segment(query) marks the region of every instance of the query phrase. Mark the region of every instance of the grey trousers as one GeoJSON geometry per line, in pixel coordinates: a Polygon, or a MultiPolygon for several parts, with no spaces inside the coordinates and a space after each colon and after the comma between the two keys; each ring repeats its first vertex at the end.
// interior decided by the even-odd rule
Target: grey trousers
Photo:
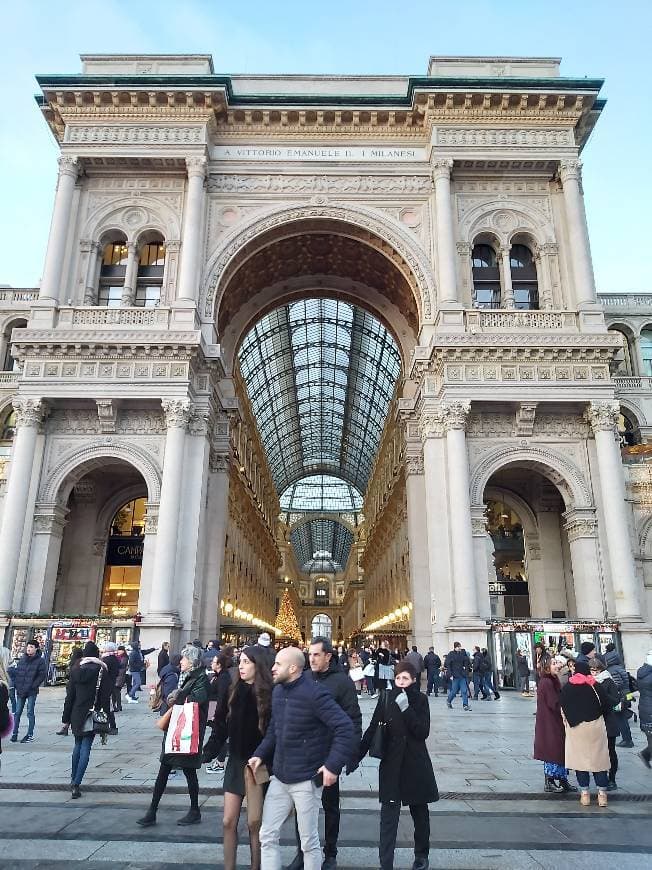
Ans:
{"type": "Polygon", "coordinates": [[[321,870],[322,856],[319,837],[318,822],[322,789],[315,786],[311,780],[293,784],[285,784],[272,775],[265,799],[260,833],[261,853],[261,870],[281,870],[281,858],[279,840],[281,827],[290,814],[295,808],[304,862],[304,870],[321,870]]]}

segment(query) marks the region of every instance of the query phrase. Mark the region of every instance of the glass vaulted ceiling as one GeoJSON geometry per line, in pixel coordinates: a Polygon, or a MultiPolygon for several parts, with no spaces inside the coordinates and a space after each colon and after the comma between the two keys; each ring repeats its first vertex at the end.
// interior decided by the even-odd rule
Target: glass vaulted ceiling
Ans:
{"type": "Polygon", "coordinates": [[[342,301],[318,298],[302,300],[281,307],[264,316],[247,335],[239,351],[239,363],[278,493],[283,495],[290,486],[307,477],[319,474],[340,478],[361,493],[365,493],[400,367],[400,355],[395,341],[379,321],[362,309],[342,301]]]}
{"type": "Polygon", "coordinates": [[[292,531],[290,539],[297,556],[297,561],[303,572],[310,573],[320,572],[333,573],[343,570],[346,564],[353,541],[353,535],[345,526],[335,520],[321,519],[316,519],[299,526],[292,531]]]}

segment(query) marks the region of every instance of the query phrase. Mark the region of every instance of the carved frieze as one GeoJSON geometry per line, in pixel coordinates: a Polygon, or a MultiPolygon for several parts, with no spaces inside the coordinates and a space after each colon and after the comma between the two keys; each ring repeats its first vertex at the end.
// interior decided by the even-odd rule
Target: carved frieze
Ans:
{"type": "Polygon", "coordinates": [[[208,188],[210,192],[221,193],[260,193],[307,194],[322,193],[351,194],[428,194],[432,189],[432,179],[427,175],[303,175],[282,174],[253,174],[249,175],[227,174],[212,174],[209,179],[208,188]]]}
{"type": "Polygon", "coordinates": [[[116,124],[108,125],[93,125],[85,126],[68,124],[66,128],[64,142],[74,144],[127,144],[146,145],[159,144],[168,145],[203,144],[206,140],[206,125],[189,126],[121,125],[116,124]]]}
{"type": "Polygon", "coordinates": [[[568,146],[575,147],[572,129],[520,128],[522,129],[504,128],[493,129],[484,127],[436,127],[435,132],[435,144],[439,146],[472,147],[487,147],[532,148],[568,146]]]}

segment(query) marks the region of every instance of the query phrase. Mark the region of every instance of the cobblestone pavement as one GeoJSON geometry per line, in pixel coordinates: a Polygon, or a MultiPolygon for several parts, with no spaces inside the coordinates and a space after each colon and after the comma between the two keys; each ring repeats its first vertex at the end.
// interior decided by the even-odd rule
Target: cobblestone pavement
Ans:
{"type": "MultiPolygon", "coordinates": [[[[472,712],[463,711],[458,698],[453,710],[448,710],[442,697],[430,699],[432,722],[428,743],[443,799],[432,807],[432,868],[524,870],[531,868],[652,868],[652,775],[635,756],[643,736],[633,728],[636,750],[620,750],[619,791],[610,797],[609,810],[581,809],[575,796],[559,798],[542,794],[542,764],[531,759],[535,701],[504,693],[499,701],[474,702],[472,712]]],[[[203,824],[183,830],[183,846],[175,822],[188,805],[182,781],[173,779],[161,806],[158,826],[143,831],[134,823],[147,803],[158,766],[160,735],[145,699],[118,714],[119,735],[93,749],[81,800],[71,801],[68,788],[72,739],[56,736],[63,699],[63,689],[43,689],[37,704],[37,725],[34,743],[23,745],[4,742],[0,783],[0,868],[60,868],[79,861],[89,870],[111,866],[123,870],[153,870],[171,865],[201,869],[221,867],[221,776],[201,772],[203,824]]],[[[338,867],[377,868],[378,807],[376,761],[366,759],[356,773],[343,779],[343,812],[338,867]]],[[[400,823],[396,868],[412,866],[410,817],[406,814],[400,823]]],[[[293,833],[289,825],[283,832],[284,861],[293,855],[293,833]]],[[[375,702],[363,696],[361,703],[366,724],[375,702]]],[[[238,858],[247,867],[246,834],[238,858]]]]}

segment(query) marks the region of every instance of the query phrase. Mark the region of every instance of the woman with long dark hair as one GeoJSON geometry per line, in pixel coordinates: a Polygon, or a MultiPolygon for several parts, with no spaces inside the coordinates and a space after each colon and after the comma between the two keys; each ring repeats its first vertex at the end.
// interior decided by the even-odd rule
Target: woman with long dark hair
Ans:
{"type": "Polygon", "coordinates": [[[229,757],[224,777],[223,845],[225,870],[236,870],[237,830],[243,799],[247,797],[247,816],[251,857],[250,864],[251,870],[259,870],[261,858],[259,834],[261,822],[264,792],[262,786],[254,782],[248,761],[265,735],[271,716],[272,677],[264,654],[254,647],[245,647],[240,656],[237,677],[230,690],[228,705],[217,710],[214,728],[218,739],[229,739],[229,757]]]}
{"type": "Polygon", "coordinates": [[[187,782],[191,805],[188,813],[176,822],[182,826],[201,822],[201,813],[199,807],[199,786],[197,772],[202,762],[202,746],[208,711],[208,682],[202,660],[202,649],[191,645],[183,648],[181,652],[179,686],[168,698],[168,705],[182,705],[187,702],[197,703],[199,708],[199,740],[197,752],[187,754],[165,753],[165,735],[164,735],[159,769],[150,806],[145,815],[136,821],[142,828],[156,824],[156,815],[160,801],[165,791],[172,769],[182,769],[187,782]]]}
{"type": "Polygon", "coordinates": [[[565,765],[565,732],[560,703],[561,686],[558,674],[562,666],[562,660],[544,654],[539,661],[539,678],[538,700],[536,713],[533,757],[544,763],[544,792],[551,793],[574,792],[578,790],[568,782],[568,770],[565,765]]]}

